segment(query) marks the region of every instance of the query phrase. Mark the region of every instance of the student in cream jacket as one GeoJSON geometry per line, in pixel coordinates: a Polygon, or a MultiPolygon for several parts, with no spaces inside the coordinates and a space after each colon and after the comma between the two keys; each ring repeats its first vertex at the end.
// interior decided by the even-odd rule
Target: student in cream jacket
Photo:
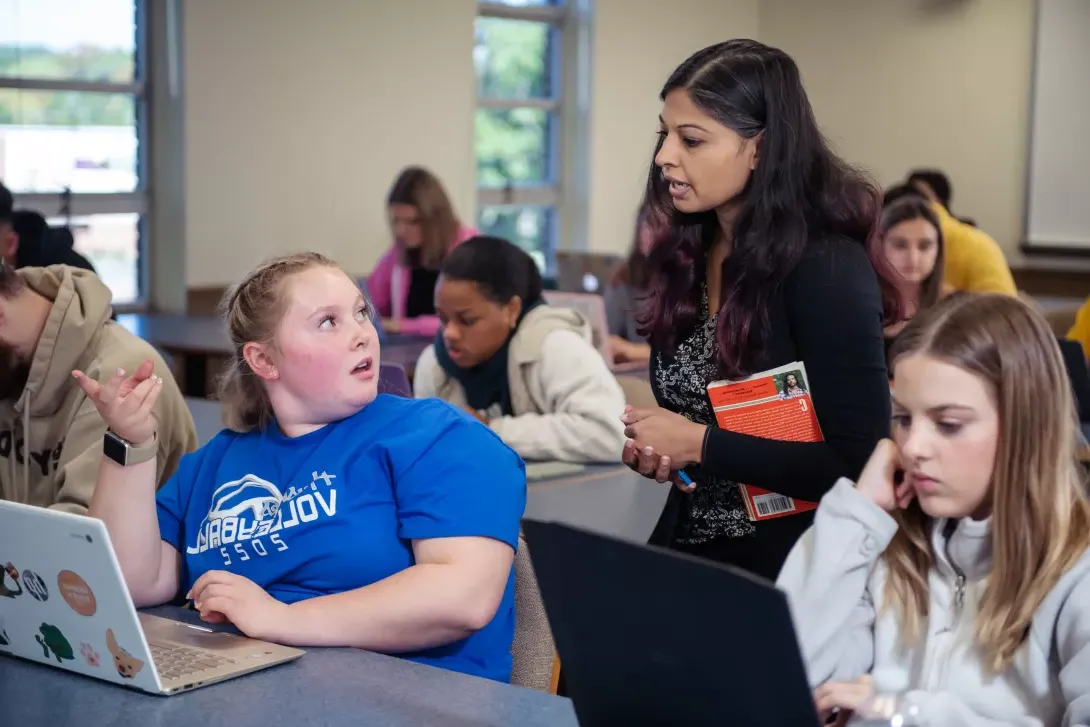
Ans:
{"type": "Polygon", "coordinates": [[[526,460],[559,460],[575,462],[618,462],[625,439],[620,417],[626,403],[623,392],[604,359],[592,345],[590,325],[578,311],[546,305],[541,297],[541,277],[533,260],[519,248],[499,238],[476,237],[456,248],[445,261],[436,290],[436,305],[443,325],[435,343],[421,354],[414,372],[414,395],[418,398],[437,397],[471,413],[492,429],[526,460]]]}
{"type": "Polygon", "coordinates": [[[1090,726],[1090,510],[1074,457],[1074,419],[1061,356],[1046,322],[1013,297],[991,295],[950,298],[912,322],[895,347],[894,441],[882,441],[856,484],[843,479],[822,499],[812,528],[796,544],[777,581],[787,594],[817,707],[825,718],[834,708],[850,712],[862,704],[870,691],[869,674],[907,694],[921,727],[1090,726]],[[918,582],[906,578],[906,555],[926,555],[931,564],[918,582]],[[927,605],[924,614],[914,604],[917,596],[927,605]]]}

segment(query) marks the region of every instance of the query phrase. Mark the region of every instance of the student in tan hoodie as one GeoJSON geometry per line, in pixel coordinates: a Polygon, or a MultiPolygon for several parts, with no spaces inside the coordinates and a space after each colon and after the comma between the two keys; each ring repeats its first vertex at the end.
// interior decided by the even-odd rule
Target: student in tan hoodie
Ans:
{"type": "Polygon", "coordinates": [[[437,397],[464,409],[490,427],[510,447],[526,459],[584,462],[617,462],[625,440],[619,416],[625,405],[624,394],[600,353],[592,345],[589,324],[578,311],[546,305],[542,298],[542,278],[531,256],[506,240],[480,235],[462,244],[444,260],[435,295],[441,326],[436,342],[422,353],[415,369],[414,392],[417,398],[437,397]]]}
{"type": "Polygon", "coordinates": [[[146,360],[154,362],[154,373],[164,379],[163,392],[153,411],[159,422],[158,483],[163,483],[176,468],[180,457],[198,446],[193,420],[166,364],[150,345],[111,320],[111,292],[94,273],[64,266],[15,269],[0,260],[0,499],[84,514],[88,507],[102,456],[102,444],[107,426],[71,375],[75,368],[104,383],[119,369],[134,371],[146,360]]]}

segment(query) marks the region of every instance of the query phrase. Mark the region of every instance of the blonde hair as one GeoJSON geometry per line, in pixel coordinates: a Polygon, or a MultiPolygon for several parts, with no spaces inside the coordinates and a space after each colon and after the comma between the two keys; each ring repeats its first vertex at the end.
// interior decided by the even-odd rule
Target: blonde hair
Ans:
{"type": "MultiPolygon", "coordinates": [[[[448,195],[439,179],[429,171],[420,167],[408,167],[401,172],[389,190],[387,197],[387,207],[397,204],[409,205],[416,209],[423,236],[420,262],[423,267],[430,270],[438,270],[445,258],[460,228],[460,224],[448,195]]],[[[399,248],[397,252],[401,264],[406,264],[405,252],[399,248]]]]}
{"type": "Polygon", "coordinates": [[[286,311],[289,302],[284,288],[291,277],[313,267],[339,268],[333,261],[318,253],[308,252],[278,257],[265,262],[253,270],[239,283],[227,291],[220,303],[220,314],[225,320],[233,351],[219,380],[218,394],[221,402],[226,426],[235,431],[244,432],[263,429],[273,418],[273,410],[264,386],[242,354],[245,344],[251,342],[272,344],[275,331],[286,311]]]}
{"type": "MultiPolygon", "coordinates": [[[[1054,334],[1045,320],[1028,306],[1009,296],[959,294],[947,299],[916,317],[898,338],[891,354],[891,362],[911,354],[923,354],[946,362],[981,377],[993,389],[999,418],[999,438],[990,491],[992,567],[973,628],[985,668],[997,673],[1005,670],[1026,638],[1032,618],[1047,594],[1090,546],[1090,509],[1076,456],[1077,420],[1065,366],[1054,334]]],[[[915,501],[908,509],[894,514],[901,527],[883,556],[888,569],[884,607],[891,607],[900,617],[904,644],[919,642],[928,613],[929,596],[928,575],[934,561],[929,535],[932,522],[915,501]]]]}

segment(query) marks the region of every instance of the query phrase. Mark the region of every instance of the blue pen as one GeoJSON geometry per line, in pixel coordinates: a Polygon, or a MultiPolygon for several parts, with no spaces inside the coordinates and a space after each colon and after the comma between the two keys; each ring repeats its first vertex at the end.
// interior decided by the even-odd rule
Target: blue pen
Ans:
{"type": "Polygon", "coordinates": [[[678,476],[678,477],[684,485],[690,487],[695,484],[689,475],[682,469],[676,471],[678,476]]]}

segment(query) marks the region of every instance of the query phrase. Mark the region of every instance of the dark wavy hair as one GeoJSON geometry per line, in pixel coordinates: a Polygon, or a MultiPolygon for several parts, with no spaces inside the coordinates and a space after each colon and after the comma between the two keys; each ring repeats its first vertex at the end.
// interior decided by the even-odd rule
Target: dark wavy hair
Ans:
{"type": "MultiPolygon", "coordinates": [[[[879,276],[885,316],[889,321],[899,317],[899,304],[889,267],[882,254],[876,232],[880,208],[880,192],[864,175],[838,158],[820,133],[796,63],[782,51],[751,40],[738,39],[711,46],[692,55],[672,73],[659,95],[663,102],[672,91],[684,89],[699,109],[747,140],[761,134],[759,161],[738,201],[738,211],[731,224],[732,249],[723,266],[717,334],[721,374],[732,378],[750,374],[761,358],[769,324],[769,303],[777,288],[798,264],[812,240],[841,235],[863,244],[879,276]]],[[[649,256],[648,304],[640,320],[641,332],[656,349],[670,352],[695,329],[701,298],[701,284],[706,272],[706,255],[720,232],[715,210],[689,215],[673,208],[668,186],[652,157],[645,194],[653,210],[670,221],[670,229],[649,256]]],[[[663,143],[661,137],[655,148],[656,157],[663,143]]]]}

